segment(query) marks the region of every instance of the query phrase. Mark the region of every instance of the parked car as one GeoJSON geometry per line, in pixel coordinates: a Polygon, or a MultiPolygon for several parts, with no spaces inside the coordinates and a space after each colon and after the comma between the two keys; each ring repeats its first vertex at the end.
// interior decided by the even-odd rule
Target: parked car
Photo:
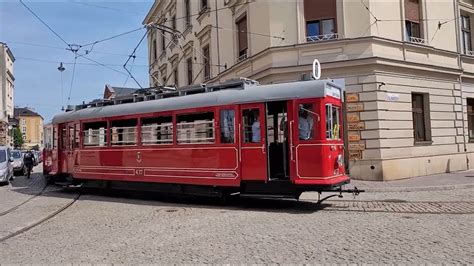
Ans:
{"type": "Polygon", "coordinates": [[[13,163],[13,158],[10,157],[11,153],[9,148],[5,146],[0,146],[0,182],[6,184],[13,178],[13,166],[12,161],[13,163]]]}
{"type": "Polygon", "coordinates": [[[24,174],[25,170],[23,158],[23,154],[18,150],[14,150],[11,152],[11,156],[13,159],[13,169],[14,175],[20,175],[24,174]]]}
{"type": "Polygon", "coordinates": [[[34,156],[34,166],[37,166],[39,163],[39,152],[34,150],[32,152],[34,156]]]}

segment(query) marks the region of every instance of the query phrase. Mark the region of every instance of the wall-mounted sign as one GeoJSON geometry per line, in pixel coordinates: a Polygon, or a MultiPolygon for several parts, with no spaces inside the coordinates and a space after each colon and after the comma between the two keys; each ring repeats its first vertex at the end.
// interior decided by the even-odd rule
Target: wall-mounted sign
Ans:
{"type": "Polygon", "coordinates": [[[362,158],[362,152],[360,151],[349,151],[349,160],[361,160],[362,158]]]}
{"type": "Polygon", "coordinates": [[[365,150],[365,144],[357,143],[350,143],[349,146],[349,150],[351,151],[353,151],[360,150],[358,151],[365,150]]]}
{"type": "Polygon", "coordinates": [[[348,134],[348,138],[349,142],[356,142],[360,141],[361,137],[360,138],[360,133],[356,131],[357,132],[351,131],[349,131],[348,134]]]}
{"type": "Polygon", "coordinates": [[[347,121],[350,122],[358,122],[360,121],[360,117],[359,113],[347,113],[347,121]]]}
{"type": "Polygon", "coordinates": [[[387,101],[398,101],[400,97],[400,95],[395,93],[387,93],[387,101]]]}
{"type": "Polygon", "coordinates": [[[357,112],[362,111],[364,110],[364,106],[363,103],[348,103],[346,106],[347,112],[357,112]]]}
{"type": "Polygon", "coordinates": [[[359,97],[357,93],[350,93],[346,94],[346,101],[349,102],[357,102],[359,101],[359,97]]]}
{"type": "Polygon", "coordinates": [[[355,130],[355,131],[359,130],[363,130],[365,129],[365,125],[364,122],[359,122],[355,123],[348,123],[348,130],[355,130]]]}

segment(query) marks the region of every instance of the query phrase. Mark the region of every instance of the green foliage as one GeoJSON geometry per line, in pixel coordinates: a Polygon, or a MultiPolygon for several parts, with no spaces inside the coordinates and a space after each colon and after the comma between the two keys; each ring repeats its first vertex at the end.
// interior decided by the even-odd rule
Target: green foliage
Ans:
{"type": "Polygon", "coordinates": [[[19,128],[14,128],[13,131],[14,145],[16,149],[21,149],[22,147],[24,142],[22,134],[19,128]]]}

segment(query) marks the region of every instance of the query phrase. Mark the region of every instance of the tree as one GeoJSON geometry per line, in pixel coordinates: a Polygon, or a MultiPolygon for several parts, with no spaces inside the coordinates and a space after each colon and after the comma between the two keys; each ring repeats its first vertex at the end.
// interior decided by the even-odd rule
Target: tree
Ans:
{"type": "Polygon", "coordinates": [[[14,141],[14,147],[18,149],[22,147],[24,142],[22,133],[21,132],[19,128],[15,128],[13,133],[14,141]]]}

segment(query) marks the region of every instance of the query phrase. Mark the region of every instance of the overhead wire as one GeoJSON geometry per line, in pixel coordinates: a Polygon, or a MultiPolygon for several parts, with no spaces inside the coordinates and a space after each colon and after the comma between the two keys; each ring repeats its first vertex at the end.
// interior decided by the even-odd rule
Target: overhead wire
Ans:
{"type": "MultiPolygon", "coordinates": [[[[6,43],[11,43],[29,46],[34,46],[38,47],[54,49],[61,50],[67,50],[66,48],[62,47],[54,46],[43,44],[26,42],[12,41],[8,41],[7,39],[6,43]]],[[[100,51],[94,49],[94,53],[107,55],[120,56],[126,57],[130,56],[128,54],[112,53],[108,52],[100,51]]],[[[148,57],[140,56],[135,56],[138,58],[146,58],[148,57]]]]}
{"type": "Polygon", "coordinates": [[[147,35],[150,28],[146,27],[146,31],[141,38],[138,43],[133,50],[124,64],[123,67],[127,72],[129,76],[133,79],[140,88],[143,88],[136,78],[133,75],[127,68],[127,65],[131,58],[135,56],[137,50],[147,35]]]}
{"type": "MultiPolygon", "coordinates": [[[[213,12],[217,12],[223,10],[229,9],[229,7],[227,6],[225,7],[213,9],[203,10],[201,12],[193,14],[186,16],[174,18],[177,20],[183,19],[187,19],[189,17],[201,16],[201,15],[213,12]]],[[[241,6],[256,2],[255,1],[255,0],[251,1],[246,1],[245,3],[237,4],[233,5],[233,7],[241,6]]],[[[152,16],[151,19],[159,18],[159,16],[152,16]]]]}
{"type": "Polygon", "coordinates": [[[146,26],[142,26],[140,27],[135,29],[122,33],[109,37],[99,40],[93,42],[80,45],[80,47],[83,47],[97,44],[103,42],[108,41],[112,39],[116,38],[132,33],[143,29],[147,27],[146,26]]]}
{"type": "Polygon", "coordinates": [[[88,56],[82,55],[81,58],[83,58],[87,60],[95,63],[103,67],[115,72],[123,75],[127,75],[127,74],[123,72],[108,66],[97,61],[87,57],[88,56]]]}
{"type": "Polygon", "coordinates": [[[76,64],[78,56],[76,54],[74,61],[72,73],[71,84],[70,82],[70,87],[68,95],[67,105],[69,105],[70,101],[70,99],[72,91],[74,81],[75,73],[76,64]]]}
{"type": "MultiPolygon", "coordinates": [[[[24,57],[18,56],[20,57],[15,57],[15,59],[20,60],[36,61],[38,62],[51,63],[58,64],[62,63],[65,65],[73,65],[74,63],[75,62],[71,62],[57,61],[44,59],[36,58],[24,57]]],[[[75,64],[79,65],[90,66],[100,66],[99,64],[95,63],[86,63],[78,62],[75,64]]],[[[104,63],[100,63],[103,65],[114,67],[121,67],[124,65],[120,64],[116,64],[104,63]]],[[[148,67],[148,65],[138,64],[140,65],[135,64],[134,67],[148,67]]]]}
{"type": "Polygon", "coordinates": [[[110,10],[114,11],[127,13],[132,14],[141,15],[139,16],[143,16],[145,15],[137,12],[135,12],[126,10],[115,8],[105,6],[94,4],[93,4],[86,2],[76,1],[72,1],[72,3],[76,4],[80,4],[86,6],[98,8],[110,10]]]}
{"type": "Polygon", "coordinates": [[[239,33],[246,33],[251,35],[255,35],[264,37],[275,38],[283,40],[285,40],[285,37],[272,35],[265,34],[253,32],[247,31],[240,31],[235,29],[222,27],[221,26],[217,26],[211,25],[212,28],[216,28],[217,29],[233,31],[239,33]]]}
{"type": "Polygon", "coordinates": [[[34,16],[45,26],[55,35],[64,43],[69,47],[70,47],[70,44],[54,30],[42,19],[29,7],[22,1],[24,0],[19,0],[20,3],[34,16]]]}

